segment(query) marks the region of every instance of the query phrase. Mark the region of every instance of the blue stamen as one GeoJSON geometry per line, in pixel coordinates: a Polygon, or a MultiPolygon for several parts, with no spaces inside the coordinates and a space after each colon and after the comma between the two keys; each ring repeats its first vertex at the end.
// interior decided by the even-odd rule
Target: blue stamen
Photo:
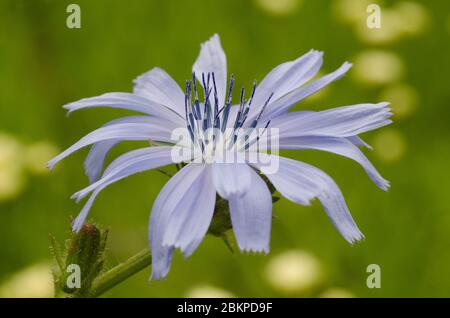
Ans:
{"type": "Polygon", "coordinates": [[[196,81],[195,72],[193,72],[192,75],[192,81],[194,89],[194,115],[197,121],[201,119],[200,105],[199,104],[198,94],[196,81]]]}
{"type": "MultiPolygon", "coordinates": [[[[214,72],[208,73],[202,73],[201,80],[203,87],[205,97],[204,104],[204,110],[200,111],[200,105],[197,88],[195,72],[192,72],[192,81],[186,81],[185,106],[186,120],[187,128],[193,142],[197,142],[203,153],[206,145],[212,142],[214,146],[217,139],[215,133],[211,136],[202,137],[202,130],[204,134],[209,128],[221,129],[222,133],[225,131],[232,105],[232,95],[234,84],[234,75],[231,73],[227,95],[224,106],[219,109],[219,104],[217,86],[214,72]],[[214,101],[211,100],[211,93],[214,93],[214,101]],[[212,87],[210,87],[211,79],[212,77],[212,87]],[[192,102],[192,94],[194,98],[192,102]]],[[[245,100],[245,87],[242,87],[240,95],[240,102],[239,107],[233,127],[232,137],[229,143],[230,148],[237,142],[238,137],[236,130],[242,128],[248,116],[256,91],[256,81],[253,81],[253,87],[249,100],[245,100]]],[[[251,133],[256,127],[270,101],[273,96],[272,92],[251,124],[246,131],[251,133]]],[[[244,138],[244,146],[247,150],[251,145],[259,140],[261,135],[265,132],[270,123],[270,119],[266,124],[261,134],[248,143],[249,135],[247,132],[244,138]]]]}
{"type": "Polygon", "coordinates": [[[190,125],[187,126],[192,142],[194,142],[194,135],[192,129],[190,125]]]}
{"type": "Polygon", "coordinates": [[[203,131],[206,131],[210,126],[210,120],[211,120],[210,116],[211,110],[209,104],[209,99],[212,89],[209,89],[205,95],[205,106],[203,124],[203,131]]]}
{"type": "Polygon", "coordinates": [[[251,141],[246,143],[245,146],[245,150],[248,150],[250,146],[252,146],[254,143],[259,141],[261,136],[265,133],[271,121],[272,120],[269,120],[264,127],[264,128],[261,133],[257,135],[257,137],[251,141]]]}
{"type": "Polygon", "coordinates": [[[214,111],[213,116],[214,120],[213,121],[213,125],[214,129],[218,129],[220,126],[220,120],[218,116],[219,110],[219,103],[217,89],[216,85],[215,76],[214,72],[213,71],[212,76],[214,91],[214,111]]]}
{"type": "Polygon", "coordinates": [[[189,121],[189,113],[188,109],[189,109],[188,105],[190,100],[190,85],[191,85],[189,81],[186,81],[186,85],[185,102],[185,116],[187,127],[189,131],[191,138],[192,142],[194,142],[194,137],[193,133],[192,128],[189,121]]]}
{"type": "Polygon", "coordinates": [[[251,96],[249,101],[245,108],[242,116],[242,120],[240,122],[239,128],[242,127],[246,120],[249,112],[250,111],[250,107],[252,103],[256,89],[256,79],[253,83],[253,87],[251,96]]]}
{"type": "Polygon", "coordinates": [[[263,113],[271,99],[274,93],[272,92],[266,101],[262,108],[257,117],[252,123],[250,126],[251,128],[255,128],[263,113]]]}
{"type": "Polygon", "coordinates": [[[192,112],[190,112],[189,115],[189,119],[191,127],[195,127],[196,125],[195,126],[194,116],[192,112]]]}
{"type": "Polygon", "coordinates": [[[252,93],[249,101],[249,106],[250,106],[253,100],[256,89],[257,84],[256,80],[254,80],[253,85],[252,93]]]}
{"type": "Polygon", "coordinates": [[[212,72],[212,76],[214,92],[214,116],[215,118],[218,112],[219,103],[218,98],[217,89],[216,85],[215,76],[214,72],[212,72]]]}
{"type": "Polygon", "coordinates": [[[222,134],[225,130],[227,125],[229,113],[231,108],[232,94],[232,92],[234,84],[234,76],[235,75],[231,74],[230,79],[228,93],[226,102],[224,108],[225,106],[222,122],[222,126],[221,128],[222,134]]]}

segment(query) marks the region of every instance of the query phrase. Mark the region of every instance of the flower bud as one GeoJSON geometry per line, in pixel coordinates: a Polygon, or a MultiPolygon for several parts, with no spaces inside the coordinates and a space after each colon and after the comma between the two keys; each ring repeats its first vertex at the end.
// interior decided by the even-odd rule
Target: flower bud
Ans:
{"type": "Polygon", "coordinates": [[[95,224],[85,224],[81,230],[77,233],[73,233],[70,239],[66,242],[65,261],[59,261],[61,274],[56,276],[56,286],[66,293],[80,296],[87,295],[94,280],[100,273],[104,264],[104,253],[108,231],[99,229],[95,224]]]}

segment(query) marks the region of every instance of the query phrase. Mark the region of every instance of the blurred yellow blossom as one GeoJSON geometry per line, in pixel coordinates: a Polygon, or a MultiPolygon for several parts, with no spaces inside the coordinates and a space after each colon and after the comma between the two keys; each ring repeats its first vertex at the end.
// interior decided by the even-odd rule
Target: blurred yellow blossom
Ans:
{"type": "Polygon", "coordinates": [[[406,36],[415,36],[423,32],[426,28],[430,19],[427,11],[424,6],[416,2],[410,1],[401,1],[396,3],[391,6],[385,6],[383,1],[361,0],[338,0],[334,2],[334,13],[338,20],[351,25],[359,39],[364,42],[371,44],[389,44],[406,36]],[[381,11],[381,28],[369,28],[367,25],[367,19],[370,14],[366,10],[370,4],[379,4],[381,11]]]}
{"type": "Polygon", "coordinates": [[[372,49],[361,52],[355,59],[354,66],[353,75],[355,79],[368,85],[380,85],[392,83],[400,79],[403,75],[405,67],[401,58],[396,54],[388,51],[372,49]]]}
{"type": "Polygon", "coordinates": [[[396,119],[401,119],[406,118],[412,114],[415,110],[419,99],[418,95],[415,89],[408,85],[399,83],[385,88],[380,94],[379,101],[389,101],[394,115],[396,119]]]}
{"type": "Polygon", "coordinates": [[[24,269],[16,273],[0,286],[0,297],[21,298],[45,298],[52,297],[54,289],[53,284],[53,280],[51,272],[51,265],[45,262],[43,263],[38,263],[24,269]]]}
{"type": "Polygon", "coordinates": [[[21,153],[22,147],[18,140],[12,136],[5,133],[0,133],[0,167],[5,164],[9,164],[13,161],[18,162],[21,158],[21,153]]]}
{"type": "Polygon", "coordinates": [[[286,292],[298,292],[307,291],[315,287],[321,281],[322,275],[321,265],[318,259],[309,253],[301,250],[289,250],[274,257],[270,260],[265,270],[265,276],[268,282],[276,289],[286,292]]]}
{"type": "Polygon", "coordinates": [[[403,23],[402,16],[396,10],[390,9],[383,9],[381,19],[381,28],[368,28],[365,21],[355,24],[354,29],[359,39],[364,42],[371,44],[386,44],[391,43],[399,39],[402,35],[401,28],[401,23],[403,23]]]}
{"type": "Polygon", "coordinates": [[[0,201],[12,200],[21,194],[27,182],[27,171],[34,174],[42,174],[47,173],[46,162],[57,154],[59,151],[55,145],[45,141],[40,141],[28,146],[22,144],[12,135],[5,133],[0,133],[0,201]]]}
{"type": "Polygon", "coordinates": [[[186,295],[187,298],[231,298],[235,297],[231,292],[215,287],[207,285],[200,285],[194,287],[187,292],[186,295]]]}
{"type": "Polygon", "coordinates": [[[255,0],[256,5],[268,13],[275,15],[286,15],[294,13],[300,6],[304,0],[255,0]]]}
{"type": "Polygon", "coordinates": [[[25,176],[23,172],[23,166],[22,161],[23,155],[22,146],[17,139],[10,135],[4,133],[0,133],[0,201],[4,201],[13,199],[19,195],[22,191],[26,182],[25,176]]]}
{"type": "Polygon", "coordinates": [[[59,149],[53,144],[49,142],[44,141],[40,141],[30,145],[26,147],[25,152],[25,163],[27,168],[31,173],[36,174],[44,174],[49,172],[46,166],[47,161],[48,161],[59,153],[59,149]]]}
{"type": "Polygon", "coordinates": [[[334,0],[333,3],[333,10],[335,15],[337,19],[345,23],[354,24],[358,23],[360,24],[365,23],[367,16],[367,12],[366,12],[368,5],[373,4],[377,4],[381,5],[384,1],[364,0],[334,0]]]}
{"type": "Polygon", "coordinates": [[[22,167],[18,164],[13,164],[13,163],[9,166],[2,166],[0,169],[0,202],[15,199],[22,192],[25,187],[27,181],[26,177],[23,172],[22,167]]]}
{"type": "Polygon", "coordinates": [[[397,162],[402,158],[405,153],[407,147],[405,138],[398,130],[391,128],[385,128],[376,134],[373,139],[372,144],[374,151],[375,155],[381,160],[387,162],[397,162]]]}
{"type": "Polygon", "coordinates": [[[430,20],[428,13],[424,6],[416,2],[410,1],[403,1],[395,4],[394,9],[398,14],[399,22],[400,20],[399,26],[400,30],[406,35],[417,35],[423,32],[426,28],[430,20]]]}
{"type": "Polygon", "coordinates": [[[319,297],[324,298],[354,298],[355,296],[353,293],[345,289],[337,287],[333,287],[326,290],[322,293],[319,296],[319,297]]]}

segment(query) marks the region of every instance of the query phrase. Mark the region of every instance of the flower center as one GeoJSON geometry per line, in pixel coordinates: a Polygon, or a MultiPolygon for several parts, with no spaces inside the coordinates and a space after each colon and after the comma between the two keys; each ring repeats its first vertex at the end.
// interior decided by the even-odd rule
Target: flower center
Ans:
{"type": "MultiPolygon", "coordinates": [[[[233,107],[239,107],[233,123],[229,122],[229,117],[232,107],[232,95],[234,84],[234,75],[230,76],[227,95],[223,105],[219,105],[216,82],[214,72],[206,74],[202,72],[202,83],[204,94],[204,102],[200,104],[195,74],[193,73],[191,81],[186,81],[185,102],[185,112],[186,124],[193,146],[200,151],[205,162],[212,162],[223,157],[225,153],[246,151],[255,143],[260,139],[261,131],[256,133],[256,128],[265,109],[273,96],[272,92],[255,118],[248,124],[249,113],[252,106],[252,102],[256,91],[256,81],[253,82],[253,86],[250,98],[246,101],[245,96],[245,87],[241,89],[239,106],[233,107]]],[[[263,127],[262,131],[266,130],[270,123],[269,119],[263,127]]]]}

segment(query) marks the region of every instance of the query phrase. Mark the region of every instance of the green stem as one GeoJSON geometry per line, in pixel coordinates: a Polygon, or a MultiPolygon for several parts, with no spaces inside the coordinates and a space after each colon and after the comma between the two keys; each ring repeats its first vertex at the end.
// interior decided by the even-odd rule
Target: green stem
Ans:
{"type": "Polygon", "coordinates": [[[93,292],[91,296],[93,297],[97,297],[101,295],[115,286],[143,269],[147,267],[151,264],[151,255],[150,250],[147,248],[128,259],[124,262],[116,266],[98,278],[94,283],[92,287],[93,292]]]}

